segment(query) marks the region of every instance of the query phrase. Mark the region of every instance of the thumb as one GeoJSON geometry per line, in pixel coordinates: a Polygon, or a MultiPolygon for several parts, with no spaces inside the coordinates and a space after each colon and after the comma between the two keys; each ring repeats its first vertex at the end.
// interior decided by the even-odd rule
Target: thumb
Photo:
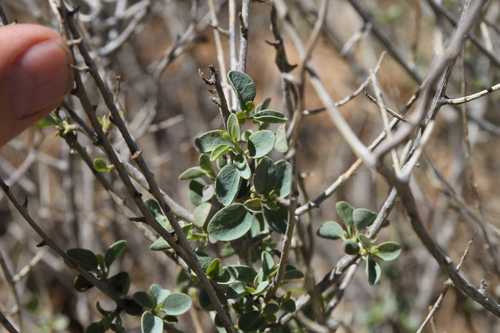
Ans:
{"type": "Polygon", "coordinates": [[[51,29],[36,25],[26,24],[17,24],[8,26],[0,27],[0,146],[44,116],[61,103],[65,94],[71,89],[72,81],[72,72],[70,66],[70,56],[60,35],[51,29]]]}

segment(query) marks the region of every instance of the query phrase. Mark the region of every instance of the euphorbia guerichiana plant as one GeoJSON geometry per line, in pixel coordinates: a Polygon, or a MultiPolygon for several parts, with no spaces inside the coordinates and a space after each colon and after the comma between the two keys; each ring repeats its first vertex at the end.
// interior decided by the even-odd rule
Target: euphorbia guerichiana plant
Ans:
{"type": "MultiPolygon", "coordinates": [[[[292,183],[292,165],[285,158],[277,159],[271,157],[288,152],[285,126],[288,118],[270,107],[270,98],[255,105],[256,90],[255,83],[247,73],[230,71],[227,77],[240,104],[224,120],[224,128],[211,130],[197,136],[194,143],[199,154],[198,165],[186,169],[179,178],[188,183],[190,201],[195,206],[193,223],[183,222],[182,227],[189,240],[196,244],[196,256],[209,279],[218,286],[218,291],[228,302],[231,312],[237,320],[237,330],[244,332],[263,332],[270,329],[274,332],[288,332],[294,325],[293,321],[282,323],[279,319],[297,308],[292,290],[279,293],[270,292],[277,273],[280,255],[275,236],[285,234],[289,217],[288,208],[285,203],[291,193],[292,183]]],[[[123,254],[127,246],[126,241],[118,241],[109,247],[103,256],[86,249],[70,249],[67,254],[99,280],[105,281],[124,298],[114,309],[106,310],[97,302],[97,308],[103,318],[87,327],[87,333],[104,332],[110,330],[123,333],[122,314],[141,316],[141,328],[143,333],[163,332],[165,323],[173,323],[192,307],[192,297],[197,306],[209,311],[214,308],[195,274],[185,270],[178,275],[177,288],[182,292],[172,292],[155,283],[146,291],[138,291],[129,296],[130,278],[128,272],[121,272],[109,277],[110,265],[123,254]]],[[[391,242],[376,244],[363,233],[375,220],[377,214],[364,208],[354,208],[346,202],[338,202],[336,208],[344,226],[332,221],[324,223],[318,231],[319,236],[330,239],[343,239],[346,254],[361,256],[366,262],[369,284],[376,284],[382,272],[378,261],[395,260],[400,253],[399,243],[391,242]]],[[[157,201],[150,199],[145,203],[156,221],[169,232],[174,232],[157,201]]],[[[293,280],[304,278],[304,274],[296,267],[287,262],[282,286],[293,280]]],[[[150,245],[150,250],[175,254],[166,241],[160,237],[150,245]]],[[[103,158],[97,158],[94,162],[95,171],[108,173],[114,169],[103,158]]],[[[92,288],[92,284],[79,275],[74,280],[75,289],[82,292],[92,288]]],[[[215,323],[222,331],[222,320],[215,315],[215,323]]],[[[67,127],[59,126],[61,132],[67,127]]]]}

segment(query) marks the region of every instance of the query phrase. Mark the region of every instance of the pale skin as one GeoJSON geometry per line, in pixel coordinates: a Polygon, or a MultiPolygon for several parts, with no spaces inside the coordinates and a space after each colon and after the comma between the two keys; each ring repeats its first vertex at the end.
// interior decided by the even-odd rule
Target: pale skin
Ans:
{"type": "Polygon", "coordinates": [[[63,40],[59,34],[53,30],[42,26],[29,24],[17,24],[0,27],[0,147],[29,127],[60,105],[65,95],[72,89],[72,76],[70,56],[63,40]]]}

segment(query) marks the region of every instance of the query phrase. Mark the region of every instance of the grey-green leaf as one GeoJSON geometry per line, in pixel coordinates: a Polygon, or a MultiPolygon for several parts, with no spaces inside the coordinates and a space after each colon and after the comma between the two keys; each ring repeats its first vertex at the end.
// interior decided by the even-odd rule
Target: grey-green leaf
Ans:
{"type": "Polygon", "coordinates": [[[276,136],[274,149],[275,148],[278,152],[282,153],[286,153],[288,150],[288,144],[286,134],[286,129],[285,125],[282,125],[277,128],[275,136],[276,136]]]}
{"type": "Polygon", "coordinates": [[[222,156],[229,152],[231,148],[231,146],[227,144],[222,144],[218,146],[211,152],[210,157],[210,161],[215,161],[219,159],[222,156]]]}
{"type": "Polygon", "coordinates": [[[401,247],[397,242],[389,241],[388,242],[384,242],[376,246],[374,254],[381,259],[385,261],[390,261],[394,260],[398,258],[401,252],[401,247]]]}
{"type": "Polygon", "coordinates": [[[190,309],[192,303],[191,299],[188,295],[181,293],[171,293],[166,299],[163,304],[164,306],[165,313],[170,316],[178,316],[183,314],[190,309]]]}
{"type": "Polygon", "coordinates": [[[353,223],[353,211],[354,209],[348,202],[342,201],[336,203],[336,208],[337,214],[342,220],[346,225],[352,225],[353,223]]]}
{"type": "Polygon", "coordinates": [[[292,168],[290,163],[284,160],[279,161],[273,164],[272,160],[266,157],[261,160],[255,171],[254,184],[257,192],[263,194],[268,194],[272,189],[277,193],[279,197],[283,198],[290,194],[291,190],[292,174],[292,168]]]}
{"type": "Polygon", "coordinates": [[[292,166],[289,162],[284,160],[280,160],[274,164],[274,177],[276,184],[276,189],[278,190],[278,194],[280,198],[284,198],[291,193],[292,179],[292,166]]]}
{"type": "Polygon", "coordinates": [[[195,208],[193,214],[194,221],[193,222],[197,227],[202,228],[203,228],[211,211],[212,205],[206,201],[195,208]]]}
{"type": "Polygon", "coordinates": [[[144,312],[141,318],[141,332],[144,333],[162,333],[164,324],[162,319],[154,315],[151,312],[148,311],[144,312]]]}
{"type": "Polygon", "coordinates": [[[237,71],[230,71],[227,75],[228,79],[237,95],[239,99],[241,105],[244,106],[248,102],[254,101],[256,94],[256,87],[255,83],[251,77],[245,73],[237,71]]]}
{"type": "Polygon", "coordinates": [[[170,294],[170,291],[166,289],[161,288],[161,286],[157,284],[152,284],[149,289],[149,293],[155,301],[155,304],[162,304],[170,294]]]}
{"type": "Polygon", "coordinates": [[[249,138],[248,141],[248,145],[250,156],[256,158],[260,158],[266,155],[273,150],[274,143],[275,137],[273,132],[270,130],[262,130],[254,132],[249,138]]]}
{"type": "Polygon", "coordinates": [[[378,215],[374,212],[364,208],[358,208],[353,211],[352,215],[354,224],[357,228],[357,229],[361,230],[371,225],[375,220],[377,216],[378,215]]]}
{"type": "Polygon", "coordinates": [[[282,113],[272,110],[263,110],[256,112],[252,117],[253,119],[264,122],[265,123],[285,123],[287,120],[286,115],[285,117],[282,113]]]}
{"type": "Polygon", "coordinates": [[[128,273],[126,272],[120,272],[108,279],[108,282],[111,287],[117,292],[122,295],[126,295],[128,293],[130,286],[130,277],[128,273]]]}
{"type": "Polygon", "coordinates": [[[231,241],[239,238],[248,232],[253,222],[254,216],[246,210],[244,205],[237,203],[238,204],[233,204],[222,209],[213,216],[208,225],[207,230],[211,241],[231,241]]]}
{"type": "Polygon", "coordinates": [[[160,237],[154,241],[150,246],[150,250],[155,251],[162,251],[166,250],[170,248],[170,246],[166,240],[164,238],[160,237]]]}
{"type": "Polygon", "coordinates": [[[335,240],[340,239],[344,239],[346,235],[344,229],[337,223],[333,221],[329,221],[324,223],[323,223],[319,230],[318,231],[318,236],[329,239],[335,240]]]}
{"type": "Polygon", "coordinates": [[[231,113],[228,118],[227,123],[227,129],[231,137],[235,142],[239,141],[240,137],[240,128],[238,119],[236,114],[235,113],[231,113]]]}
{"type": "Polygon", "coordinates": [[[69,256],[75,261],[84,269],[90,271],[94,271],[96,270],[98,265],[98,261],[96,255],[91,251],[86,249],[80,248],[75,248],[67,250],[68,257],[69,256]]]}
{"type": "Polygon", "coordinates": [[[206,175],[206,171],[200,167],[195,166],[187,169],[182,173],[181,174],[179,177],[180,180],[189,180],[201,177],[205,175],[206,175]]]}
{"type": "Polygon", "coordinates": [[[374,285],[379,281],[381,274],[381,270],[380,266],[373,258],[369,257],[366,261],[366,271],[368,276],[368,280],[370,285],[374,285]]]}
{"type": "Polygon", "coordinates": [[[108,267],[118,258],[122,256],[125,251],[127,247],[127,241],[123,240],[120,240],[110,245],[105,254],[105,263],[108,267]]]}
{"type": "Polygon", "coordinates": [[[200,135],[195,138],[195,145],[198,150],[203,153],[211,152],[218,146],[224,144],[230,145],[231,141],[226,137],[227,133],[223,130],[214,130],[206,132],[200,135]]]}
{"type": "Polygon", "coordinates": [[[239,171],[234,164],[228,164],[220,170],[216,178],[215,190],[218,200],[225,206],[227,206],[233,202],[237,195],[239,190],[241,179],[239,171]]]}
{"type": "Polygon", "coordinates": [[[145,309],[150,309],[154,307],[155,306],[155,302],[153,298],[147,293],[142,291],[139,291],[133,294],[133,298],[135,302],[142,306],[145,309]]]}

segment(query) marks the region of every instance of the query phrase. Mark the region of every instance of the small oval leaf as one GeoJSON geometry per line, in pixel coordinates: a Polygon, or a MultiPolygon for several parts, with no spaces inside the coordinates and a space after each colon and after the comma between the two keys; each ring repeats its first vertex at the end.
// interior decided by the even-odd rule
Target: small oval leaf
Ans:
{"type": "Polygon", "coordinates": [[[337,214],[342,220],[345,224],[349,226],[353,224],[353,212],[354,208],[347,202],[345,201],[341,201],[336,203],[336,208],[337,214]]]}
{"type": "Polygon", "coordinates": [[[390,261],[394,260],[398,258],[401,252],[401,247],[397,242],[389,241],[380,244],[376,246],[374,254],[381,259],[385,261],[390,261]]]}
{"type": "Polygon", "coordinates": [[[260,158],[266,155],[271,152],[274,146],[275,137],[273,132],[270,130],[261,130],[255,132],[251,134],[248,140],[248,145],[250,156],[256,158],[260,158]]]}
{"type": "Polygon", "coordinates": [[[358,208],[353,210],[352,216],[354,225],[356,226],[358,230],[361,230],[371,225],[375,220],[377,216],[378,215],[374,212],[370,210],[363,208],[358,208]]]}
{"type": "Polygon", "coordinates": [[[122,256],[125,251],[127,247],[127,241],[125,240],[119,240],[111,245],[106,251],[104,260],[107,267],[108,266],[109,267],[116,259],[122,256]]]}
{"type": "Polygon", "coordinates": [[[180,180],[189,180],[201,177],[205,175],[206,175],[206,171],[200,167],[195,167],[192,167],[185,170],[179,177],[180,180]]]}
{"type": "Polygon", "coordinates": [[[239,238],[246,234],[252,225],[254,217],[251,213],[246,210],[244,205],[237,203],[239,204],[233,204],[222,209],[213,216],[208,225],[207,230],[211,241],[231,241],[239,238]]]}
{"type": "Polygon", "coordinates": [[[253,101],[256,95],[256,87],[255,83],[251,77],[245,73],[237,71],[229,71],[227,75],[228,79],[237,95],[239,99],[241,106],[245,106],[249,102],[253,101]]]}
{"type": "Polygon", "coordinates": [[[368,276],[368,280],[370,285],[374,285],[379,281],[381,274],[381,270],[380,266],[373,258],[369,257],[366,261],[366,271],[368,276]]]}
{"type": "Polygon", "coordinates": [[[335,240],[340,239],[344,239],[346,235],[344,229],[337,223],[333,221],[328,221],[323,224],[318,231],[318,236],[329,239],[335,240]]]}
{"type": "Polygon", "coordinates": [[[228,164],[220,170],[216,178],[215,190],[218,200],[225,206],[231,204],[236,197],[238,193],[240,185],[241,180],[239,171],[234,164],[228,164]]]}
{"type": "Polygon", "coordinates": [[[191,298],[187,295],[182,293],[171,293],[166,299],[163,304],[164,304],[165,313],[170,316],[178,316],[183,314],[189,310],[191,306],[192,302],[191,298]]]}
{"type": "Polygon", "coordinates": [[[226,144],[230,145],[231,141],[226,138],[224,130],[213,130],[204,133],[200,135],[195,138],[195,145],[198,150],[202,153],[212,152],[218,145],[226,144]]]}
{"type": "Polygon", "coordinates": [[[72,258],[79,265],[84,269],[90,271],[96,271],[98,264],[97,256],[91,251],[87,249],[79,248],[68,249],[67,252],[68,256],[72,258]]]}
{"type": "Polygon", "coordinates": [[[285,123],[287,120],[286,116],[279,112],[272,110],[267,109],[269,110],[262,110],[255,113],[252,117],[253,119],[266,123],[285,123]]]}
{"type": "Polygon", "coordinates": [[[162,333],[164,324],[162,319],[158,317],[153,315],[151,312],[147,311],[148,312],[144,312],[141,318],[141,332],[144,333],[162,333]]]}
{"type": "Polygon", "coordinates": [[[228,118],[227,123],[227,129],[231,137],[235,142],[239,141],[240,137],[240,128],[238,119],[236,114],[235,113],[231,113],[228,118]]]}

